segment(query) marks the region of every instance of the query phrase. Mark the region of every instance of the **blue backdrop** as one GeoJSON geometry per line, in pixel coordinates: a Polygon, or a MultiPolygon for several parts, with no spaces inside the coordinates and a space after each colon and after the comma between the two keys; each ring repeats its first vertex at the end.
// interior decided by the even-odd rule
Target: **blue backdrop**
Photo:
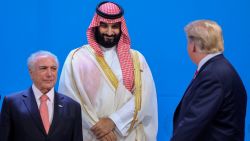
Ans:
{"type": "MultiPolygon", "coordinates": [[[[186,51],[186,40],[183,28],[188,22],[198,19],[211,19],[217,21],[223,28],[225,44],[225,55],[235,67],[242,78],[248,93],[250,90],[250,75],[246,75],[250,70],[249,62],[250,58],[249,52],[250,36],[250,1],[246,0],[211,0],[207,1],[193,0],[164,0],[130,0],[116,0],[125,10],[125,17],[132,42],[132,47],[143,53],[151,68],[157,88],[159,113],[159,127],[158,140],[161,141],[169,140],[172,132],[172,119],[173,113],[186,88],[192,77],[196,67],[190,60],[186,51]]],[[[97,4],[100,0],[4,0],[0,0],[0,45],[1,49],[0,62],[1,67],[0,72],[1,76],[0,83],[0,94],[4,95],[30,87],[31,83],[28,72],[26,62],[27,57],[32,53],[38,50],[47,50],[53,52],[58,56],[61,66],[70,50],[87,43],[86,38],[86,30],[91,21],[97,4]]],[[[246,141],[250,141],[250,118],[249,101],[248,106],[246,122],[246,141]]]]}

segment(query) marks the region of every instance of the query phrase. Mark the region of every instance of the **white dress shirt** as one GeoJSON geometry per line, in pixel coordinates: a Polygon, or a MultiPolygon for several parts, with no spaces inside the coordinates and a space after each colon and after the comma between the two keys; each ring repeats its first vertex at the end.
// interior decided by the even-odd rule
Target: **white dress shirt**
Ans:
{"type": "MultiPolygon", "coordinates": [[[[49,121],[51,125],[51,123],[53,118],[54,106],[54,93],[55,95],[54,90],[54,88],[53,88],[47,93],[46,94],[48,97],[47,103],[49,115],[49,121]]],[[[41,91],[33,84],[32,87],[33,92],[35,97],[38,108],[39,108],[41,103],[40,101],[40,97],[43,95],[41,91]]]]}
{"type": "MultiPolygon", "coordinates": [[[[130,122],[133,120],[134,110],[135,105],[134,102],[134,97],[132,97],[123,107],[114,113],[112,113],[109,117],[115,124],[118,130],[121,135],[126,136],[127,134],[127,130],[128,130],[130,126],[130,122]]],[[[120,83],[123,83],[122,73],[120,64],[115,46],[111,48],[107,48],[101,47],[104,55],[105,60],[117,78],[120,83]]]]}

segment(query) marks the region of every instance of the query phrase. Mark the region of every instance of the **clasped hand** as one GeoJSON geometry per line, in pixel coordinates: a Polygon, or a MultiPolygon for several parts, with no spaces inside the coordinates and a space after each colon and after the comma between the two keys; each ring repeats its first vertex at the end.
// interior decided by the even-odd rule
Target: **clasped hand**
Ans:
{"type": "Polygon", "coordinates": [[[114,129],[115,129],[115,125],[113,121],[109,118],[102,118],[92,127],[91,128],[92,133],[95,135],[98,140],[103,141],[117,141],[117,139],[114,129]]]}

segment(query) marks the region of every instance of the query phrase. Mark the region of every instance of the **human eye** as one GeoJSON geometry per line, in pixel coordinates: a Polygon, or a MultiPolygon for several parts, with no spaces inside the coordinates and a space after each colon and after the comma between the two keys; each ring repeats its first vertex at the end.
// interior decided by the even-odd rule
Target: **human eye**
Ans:
{"type": "Polygon", "coordinates": [[[100,27],[105,28],[109,27],[107,26],[109,25],[103,22],[101,22],[100,25],[100,27]]]}
{"type": "Polygon", "coordinates": [[[53,66],[50,68],[54,71],[58,70],[57,69],[57,66],[53,66]]]}
{"type": "Polygon", "coordinates": [[[112,28],[117,29],[121,28],[120,27],[120,23],[114,23],[116,24],[112,25],[112,28]]]}
{"type": "Polygon", "coordinates": [[[47,69],[47,67],[45,66],[41,66],[40,65],[39,70],[43,70],[42,71],[47,69]]]}

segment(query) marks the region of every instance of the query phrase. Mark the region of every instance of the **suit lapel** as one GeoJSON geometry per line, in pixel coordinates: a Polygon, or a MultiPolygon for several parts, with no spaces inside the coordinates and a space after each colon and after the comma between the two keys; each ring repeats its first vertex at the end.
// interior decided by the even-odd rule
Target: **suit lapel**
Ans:
{"type": "Polygon", "coordinates": [[[55,91],[54,104],[54,111],[53,118],[49,131],[49,135],[53,133],[56,129],[59,124],[60,126],[60,121],[62,120],[59,120],[63,117],[62,114],[63,116],[65,106],[63,102],[64,97],[61,95],[60,95],[56,92],[55,91]]]}
{"type": "Polygon", "coordinates": [[[23,93],[23,101],[26,107],[30,114],[31,117],[32,115],[32,118],[39,129],[45,134],[46,134],[45,129],[44,129],[42,121],[39,110],[38,109],[38,108],[34,94],[32,88],[29,88],[28,90],[23,93]]]}

